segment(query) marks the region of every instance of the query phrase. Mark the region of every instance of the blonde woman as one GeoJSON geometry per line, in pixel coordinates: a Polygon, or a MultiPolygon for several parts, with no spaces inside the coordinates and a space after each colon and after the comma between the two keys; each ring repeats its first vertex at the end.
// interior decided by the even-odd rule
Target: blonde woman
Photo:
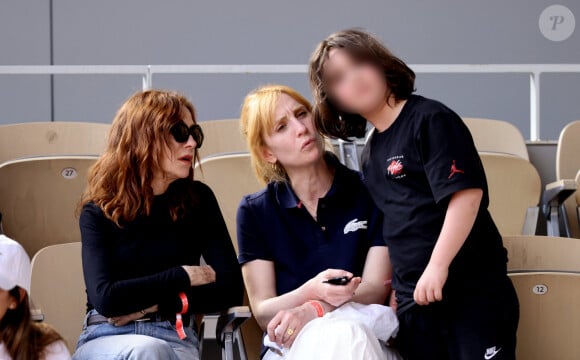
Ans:
{"type": "MultiPolygon", "coordinates": [[[[323,139],[314,127],[310,103],[293,89],[283,86],[273,85],[260,88],[247,96],[242,108],[241,125],[251,153],[252,162],[258,177],[267,186],[263,191],[243,197],[237,214],[239,253],[239,260],[253,313],[266,334],[266,342],[270,348],[264,348],[264,358],[369,359],[386,358],[385,351],[368,325],[354,319],[335,318],[331,314],[338,309],[346,307],[359,309],[359,304],[384,304],[390,291],[391,268],[387,249],[381,235],[382,217],[374,205],[361,180],[360,174],[346,168],[329,152],[325,152],[323,139]],[[320,346],[319,337],[323,337],[325,346],[320,346]]],[[[391,313],[392,309],[381,307],[391,313]]]]}

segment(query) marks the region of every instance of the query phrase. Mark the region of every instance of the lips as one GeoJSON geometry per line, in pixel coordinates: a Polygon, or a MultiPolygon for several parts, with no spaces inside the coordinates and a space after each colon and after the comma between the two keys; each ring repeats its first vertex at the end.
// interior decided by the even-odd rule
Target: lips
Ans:
{"type": "Polygon", "coordinates": [[[191,163],[193,159],[193,156],[191,155],[185,155],[177,159],[180,161],[187,162],[187,163],[191,163]]]}
{"type": "Polygon", "coordinates": [[[311,140],[308,140],[302,144],[301,149],[302,150],[303,150],[315,142],[315,140],[313,139],[309,139],[311,140]]]}

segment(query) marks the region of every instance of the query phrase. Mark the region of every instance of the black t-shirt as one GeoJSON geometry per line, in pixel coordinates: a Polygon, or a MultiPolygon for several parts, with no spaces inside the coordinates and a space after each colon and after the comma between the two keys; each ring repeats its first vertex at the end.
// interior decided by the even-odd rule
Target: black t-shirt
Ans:
{"type": "Polygon", "coordinates": [[[470,133],[460,117],[441,103],[413,94],[407,101],[397,119],[387,130],[373,135],[363,151],[362,158],[363,171],[368,188],[376,204],[384,212],[383,235],[389,249],[394,273],[393,282],[399,304],[399,313],[414,305],[413,294],[416,284],[427,265],[442,228],[451,195],[461,190],[472,188],[483,189],[483,198],[473,227],[464,244],[450,265],[448,279],[444,289],[444,297],[453,297],[462,292],[488,291],[496,281],[506,277],[507,252],[503,247],[501,237],[487,209],[489,202],[487,184],[483,167],[470,133]]]}
{"type": "Polygon", "coordinates": [[[160,313],[167,315],[175,314],[183,306],[178,294],[183,291],[188,297],[190,313],[201,313],[216,312],[242,303],[243,289],[241,273],[227,229],[214,194],[205,184],[184,179],[175,181],[165,194],[156,196],[149,216],[142,216],[120,227],[106,217],[101,208],[91,202],[84,206],[80,216],[83,269],[88,299],[88,310],[94,308],[101,314],[108,317],[128,314],[158,304],[160,313]],[[200,265],[200,255],[216,271],[216,283],[191,287],[189,277],[181,265],[200,265]],[[179,181],[181,187],[196,195],[197,201],[188,207],[183,217],[176,221],[172,220],[169,211],[172,196],[186,196],[173,190],[179,181]]]}

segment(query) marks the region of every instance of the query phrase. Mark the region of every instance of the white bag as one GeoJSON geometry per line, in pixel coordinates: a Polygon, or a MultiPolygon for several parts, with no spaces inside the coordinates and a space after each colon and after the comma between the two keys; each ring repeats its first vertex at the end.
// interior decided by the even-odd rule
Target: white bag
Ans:
{"type": "Polygon", "coordinates": [[[394,312],[390,307],[379,305],[366,305],[355,303],[347,303],[322,317],[312,320],[301,330],[290,349],[281,349],[266,336],[264,338],[264,345],[279,350],[281,355],[277,354],[273,351],[269,351],[262,359],[267,360],[281,359],[288,360],[334,360],[338,359],[349,360],[400,359],[399,355],[394,351],[386,347],[385,342],[390,338],[396,335],[398,328],[398,321],[394,312]]]}

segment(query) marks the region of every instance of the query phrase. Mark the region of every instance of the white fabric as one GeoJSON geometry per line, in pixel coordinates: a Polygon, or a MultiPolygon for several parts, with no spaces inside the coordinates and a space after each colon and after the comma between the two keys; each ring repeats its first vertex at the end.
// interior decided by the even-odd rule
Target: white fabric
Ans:
{"type": "Polygon", "coordinates": [[[1,341],[0,344],[0,360],[12,360],[12,359],[9,355],[5,346],[1,341]]]}
{"type": "Polygon", "coordinates": [[[41,357],[41,360],[70,360],[71,356],[69,351],[67,347],[63,341],[57,341],[47,346],[43,353],[44,357],[41,357]]]}
{"type": "Polygon", "coordinates": [[[4,235],[0,235],[0,288],[7,291],[11,290],[15,287],[18,286],[25,289],[28,294],[30,289],[31,273],[31,265],[30,260],[25,250],[20,244],[4,235]]]}
{"type": "MultiPolygon", "coordinates": [[[[71,358],[70,354],[67,347],[63,341],[56,341],[46,347],[40,360],[70,360],[71,358]]],[[[0,360],[12,360],[7,351],[4,344],[0,342],[0,360]]]]}
{"type": "Polygon", "coordinates": [[[398,330],[398,321],[394,312],[391,308],[379,305],[365,305],[354,303],[348,303],[321,318],[310,321],[300,332],[290,349],[281,349],[266,336],[264,338],[264,345],[278,350],[280,354],[269,350],[263,360],[275,360],[279,359],[290,360],[321,360],[342,359],[346,360],[365,359],[400,359],[397,353],[387,347],[382,343],[395,336],[398,330]]]}
{"type": "Polygon", "coordinates": [[[371,329],[376,337],[384,342],[388,341],[392,337],[396,337],[398,330],[399,323],[396,315],[391,307],[375,304],[367,305],[351,302],[346,304],[325,315],[327,318],[350,319],[358,321],[365,325],[370,329],[371,329]]]}

